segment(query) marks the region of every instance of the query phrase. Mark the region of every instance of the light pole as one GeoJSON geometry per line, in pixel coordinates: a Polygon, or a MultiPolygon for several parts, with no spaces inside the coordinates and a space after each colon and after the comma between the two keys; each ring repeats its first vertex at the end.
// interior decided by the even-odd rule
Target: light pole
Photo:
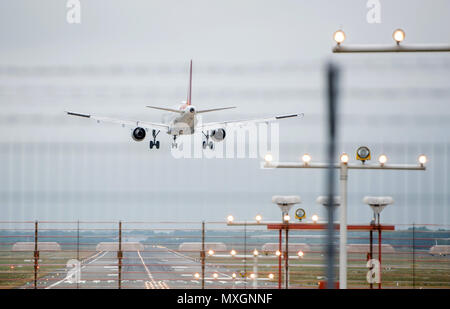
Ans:
{"type": "Polygon", "coordinates": [[[254,249],[253,254],[254,259],[253,260],[253,288],[256,289],[257,289],[258,271],[258,257],[259,253],[257,249],[254,249]]]}
{"type": "MultiPolygon", "coordinates": [[[[387,164],[387,159],[386,155],[379,156],[379,164],[371,164],[365,163],[370,157],[370,151],[365,157],[361,157],[363,154],[358,151],[357,155],[358,159],[362,161],[363,164],[349,163],[349,156],[344,152],[340,157],[340,163],[335,163],[331,165],[332,168],[340,169],[340,187],[341,205],[340,210],[341,214],[340,231],[340,247],[341,249],[339,265],[340,275],[340,279],[344,279],[344,281],[340,282],[340,288],[346,288],[347,286],[346,278],[347,268],[347,261],[342,259],[346,259],[347,219],[347,186],[348,170],[354,169],[363,170],[407,170],[426,171],[425,163],[427,162],[427,157],[424,155],[419,155],[418,160],[419,164],[387,164]],[[344,250],[345,254],[341,255],[344,250]]],[[[328,169],[330,165],[326,163],[321,163],[311,162],[311,155],[301,157],[304,162],[273,162],[267,159],[261,164],[261,168],[265,169],[288,168],[313,169],[328,169]]],[[[357,150],[364,148],[369,149],[366,147],[361,147],[357,150]]]]}
{"type": "MultiPolygon", "coordinates": [[[[369,205],[372,209],[374,214],[373,221],[373,225],[376,225],[378,228],[378,259],[379,263],[378,276],[378,280],[379,289],[381,289],[381,231],[380,214],[385,207],[389,205],[394,203],[393,197],[386,196],[388,197],[380,196],[375,197],[373,196],[366,196],[363,198],[363,202],[369,205]]],[[[373,257],[372,242],[373,244],[372,237],[372,232],[371,230],[370,249],[370,259],[374,258],[373,257]]],[[[371,286],[372,288],[372,283],[371,286]]]]}
{"type": "MultiPolygon", "coordinates": [[[[285,262],[285,288],[288,289],[289,285],[289,278],[288,253],[289,255],[288,246],[288,238],[289,222],[290,218],[289,213],[290,209],[296,204],[302,203],[299,196],[272,196],[272,202],[278,205],[282,213],[282,221],[285,228],[285,256],[284,254],[285,262]]],[[[279,248],[280,254],[282,251],[282,231],[280,228],[279,233],[279,248]]],[[[279,259],[279,288],[281,288],[281,253],[279,259]]]]}

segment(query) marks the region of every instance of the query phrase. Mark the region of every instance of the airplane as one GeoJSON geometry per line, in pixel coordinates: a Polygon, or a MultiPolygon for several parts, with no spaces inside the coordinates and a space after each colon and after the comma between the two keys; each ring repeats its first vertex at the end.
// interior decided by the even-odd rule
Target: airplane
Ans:
{"type": "Polygon", "coordinates": [[[201,130],[205,138],[202,143],[203,150],[207,148],[214,150],[214,142],[220,142],[225,139],[227,127],[236,126],[236,125],[241,127],[251,123],[267,123],[289,118],[304,117],[303,113],[272,116],[267,118],[240,120],[216,122],[197,124],[197,115],[217,111],[232,109],[236,106],[207,109],[201,110],[192,105],[192,59],[190,63],[188,92],[186,101],[184,101],[176,108],[170,108],[154,106],[146,106],[149,108],[174,113],[174,117],[167,123],[160,123],[144,121],[124,120],[117,119],[75,112],[66,111],[67,115],[96,120],[98,123],[105,122],[120,124],[123,127],[130,127],[132,130],[131,136],[134,141],[143,141],[150,129],[152,133],[152,139],[149,144],[149,149],[160,149],[160,143],[157,137],[162,129],[173,138],[172,148],[177,148],[177,136],[194,134],[197,130],[201,130]]]}

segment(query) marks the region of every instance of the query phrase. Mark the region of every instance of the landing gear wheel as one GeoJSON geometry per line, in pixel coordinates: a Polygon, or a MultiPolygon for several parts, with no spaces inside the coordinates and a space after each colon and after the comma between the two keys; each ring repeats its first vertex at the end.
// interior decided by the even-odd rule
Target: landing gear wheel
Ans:
{"type": "Polygon", "coordinates": [[[159,141],[156,140],[157,135],[160,133],[160,130],[156,131],[157,130],[152,130],[152,134],[153,140],[152,142],[151,140],[149,146],[152,150],[155,145],[156,149],[159,149],[160,144],[159,141]]]}
{"type": "Polygon", "coordinates": [[[202,132],[205,137],[205,139],[202,144],[203,149],[210,148],[208,149],[212,150],[214,149],[214,145],[213,141],[208,140],[210,139],[210,134],[208,130],[206,133],[202,132]]]}
{"type": "Polygon", "coordinates": [[[173,135],[173,139],[172,148],[177,148],[178,144],[177,146],[176,139],[177,139],[177,135],[173,135]]]}

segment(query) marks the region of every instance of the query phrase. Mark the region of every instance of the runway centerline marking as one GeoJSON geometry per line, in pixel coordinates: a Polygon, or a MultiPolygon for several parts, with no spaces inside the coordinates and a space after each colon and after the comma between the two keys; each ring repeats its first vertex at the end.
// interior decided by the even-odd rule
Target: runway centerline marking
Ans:
{"type": "Polygon", "coordinates": [[[140,255],[140,251],[137,251],[139,257],[147,273],[149,278],[150,278],[152,285],[153,286],[158,286],[153,277],[151,273],[145,263],[143,259],[141,253],[140,255]]]}

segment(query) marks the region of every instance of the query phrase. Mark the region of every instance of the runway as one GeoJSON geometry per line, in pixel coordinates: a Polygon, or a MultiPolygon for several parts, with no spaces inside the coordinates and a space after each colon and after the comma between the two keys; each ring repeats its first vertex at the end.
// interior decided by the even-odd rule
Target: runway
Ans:
{"type": "MultiPolygon", "coordinates": [[[[146,246],[144,251],[123,252],[121,289],[201,289],[201,280],[194,278],[195,273],[201,274],[201,265],[199,261],[161,246],[146,246]]],[[[110,251],[96,253],[82,262],[80,281],[71,283],[67,278],[68,270],[64,269],[41,278],[38,281],[38,288],[49,289],[99,288],[114,289],[118,288],[118,265],[117,252],[110,251]]],[[[240,278],[233,279],[231,275],[232,271],[212,264],[207,264],[205,268],[205,288],[252,288],[252,280],[240,278]]],[[[257,285],[261,288],[273,287],[274,283],[267,281],[259,281],[257,285]]],[[[33,283],[28,283],[24,288],[31,288],[33,283]]]]}

